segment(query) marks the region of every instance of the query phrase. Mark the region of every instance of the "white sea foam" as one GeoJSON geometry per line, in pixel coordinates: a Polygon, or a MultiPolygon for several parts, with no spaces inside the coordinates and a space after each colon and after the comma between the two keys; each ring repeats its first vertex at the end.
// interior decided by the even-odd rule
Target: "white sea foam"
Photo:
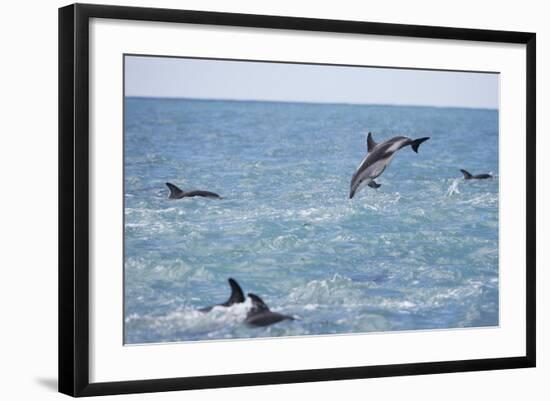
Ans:
{"type": "Polygon", "coordinates": [[[450,197],[456,194],[458,194],[460,193],[459,188],[459,183],[463,180],[459,178],[455,178],[450,185],[447,190],[446,195],[448,197],[450,197]]]}

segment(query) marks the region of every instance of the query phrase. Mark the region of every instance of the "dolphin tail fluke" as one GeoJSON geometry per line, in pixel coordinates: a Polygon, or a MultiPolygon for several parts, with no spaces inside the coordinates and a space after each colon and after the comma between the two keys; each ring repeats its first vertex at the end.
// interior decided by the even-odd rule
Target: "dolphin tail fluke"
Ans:
{"type": "Polygon", "coordinates": [[[178,199],[178,198],[182,193],[183,191],[179,188],[173,184],[167,182],[166,184],[170,191],[169,198],[170,199],[178,199]]]}
{"type": "Polygon", "coordinates": [[[463,174],[464,175],[464,179],[471,179],[473,177],[472,174],[471,174],[467,171],[463,169],[460,169],[460,170],[463,174]]]}
{"type": "Polygon", "coordinates": [[[422,143],[431,138],[429,137],[424,137],[422,138],[416,139],[412,141],[411,146],[414,152],[418,153],[418,149],[421,143],[422,143]]]}
{"type": "Polygon", "coordinates": [[[231,294],[228,300],[225,304],[228,306],[232,305],[236,303],[241,303],[245,301],[244,293],[243,292],[239,284],[233,278],[229,278],[228,281],[231,288],[231,294]]]}

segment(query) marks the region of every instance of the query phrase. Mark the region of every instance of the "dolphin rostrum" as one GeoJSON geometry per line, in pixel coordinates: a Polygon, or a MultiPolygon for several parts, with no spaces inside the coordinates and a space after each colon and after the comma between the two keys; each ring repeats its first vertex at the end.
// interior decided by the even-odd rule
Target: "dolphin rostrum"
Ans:
{"type": "Polygon", "coordinates": [[[293,316],[284,315],[276,312],[272,312],[260,297],[254,294],[250,293],[248,295],[252,302],[252,307],[248,312],[245,321],[247,324],[255,326],[266,326],[285,320],[295,320],[293,316]]]}
{"type": "Polygon", "coordinates": [[[350,187],[350,199],[366,185],[372,188],[377,188],[381,186],[373,180],[383,173],[395,155],[397,151],[406,146],[410,145],[414,152],[418,153],[418,149],[421,143],[429,139],[429,137],[424,137],[414,140],[410,138],[402,136],[397,136],[380,143],[376,143],[373,139],[370,131],[367,138],[368,152],[353,175],[350,187]]]}
{"type": "Polygon", "coordinates": [[[213,192],[201,190],[184,191],[179,188],[173,184],[169,183],[165,183],[170,190],[169,199],[180,199],[186,197],[191,197],[198,196],[210,198],[214,198],[221,199],[219,195],[213,192]]]}
{"type": "Polygon", "coordinates": [[[488,174],[483,174],[473,175],[471,174],[467,171],[463,169],[461,169],[459,170],[463,173],[464,177],[465,180],[476,179],[485,179],[492,178],[492,175],[488,174]]]}
{"type": "Polygon", "coordinates": [[[232,305],[237,303],[241,303],[245,301],[245,298],[242,290],[238,283],[233,278],[229,278],[228,281],[231,288],[231,294],[229,298],[226,302],[219,304],[202,308],[198,311],[204,312],[208,312],[216,306],[228,307],[232,305]]]}

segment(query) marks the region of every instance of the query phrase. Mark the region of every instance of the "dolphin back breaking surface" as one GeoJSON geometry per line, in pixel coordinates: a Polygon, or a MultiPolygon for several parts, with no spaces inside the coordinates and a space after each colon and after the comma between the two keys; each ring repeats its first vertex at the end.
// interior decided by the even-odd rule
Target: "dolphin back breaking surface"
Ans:
{"type": "Polygon", "coordinates": [[[397,136],[380,143],[375,142],[370,131],[367,138],[368,152],[353,175],[350,186],[350,191],[349,198],[351,199],[362,189],[366,186],[373,188],[378,188],[382,185],[373,181],[383,173],[390,163],[398,150],[410,145],[413,151],[417,153],[420,145],[429,139],[429,137],[425,137],[414,139],[402,136],[397,136]]]}
{"type": "Polygon", "coordinates": [[[284,315],[280,313],[271,311],[262,299],[258,296],[250,292],[248,295],[252,302],[252,308],[248,311],[247,316],[245,322],[250,325],[255,326],[266,326],[285,320],[295,320],[294,317],[288,315],[284,315]]]}
{"type": "Polygon", "coordinates": [[[465,180],[476,179],[485,179],[492,178],[492,175],[488,174],[487,173],[474,175],[467,171],[463,169],[460,169],[460,170],[463,174],[465,180]]]}
{"type": "MultiPolygon", "coordinates": [[[[250,292],[248,295],[251,301],[251,307],[248,311],[245,320],[246,323],[252,326],[267,326],[285,320],[294,320],[294,317],[271,311],[262,299],[258,296],[250,292]]],[[[239,284],[233,278],[229,278],[228,281],[231,288],[231,293],[229,298],[226,302],[206,307],[199,309],[200,312],[210,312],[215,307],[230,307],[236,304],[244,303],[245,299],[244,294],[239,284]]]]}
{"type": "Polygon", "coordinates": [[[210,198],[214,198],[221,199],[220,195],[216,193],[208,191],[202,190],[196,190],[184,191],[175,185],[171,183],[166,183],[166,185],[170,191],[169,195],[169,199],[179,199],[187,197],[193,197],[197,196],[210,198]]]}

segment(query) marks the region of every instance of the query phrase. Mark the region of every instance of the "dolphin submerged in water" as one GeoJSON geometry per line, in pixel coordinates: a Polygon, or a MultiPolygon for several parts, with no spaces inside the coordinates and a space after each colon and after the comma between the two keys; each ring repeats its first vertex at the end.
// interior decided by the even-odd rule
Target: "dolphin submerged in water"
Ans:
{"type": "Polygon", "coordinates": [[[485,179],[492,178],[492,175],[488,174],[481,174],[473,175],[467,171],[463,169],[461,169],[459,170],[463,173],[464,177],[465,180],[476,179],[485,179]]]}
{"type": "Polygon", "coordinates": [[[425,137],[414,139],[402,136],[397,136],[380,143],[376,143],[372,137],[372,133],[369,132],[367,138],[368,152],[353,175],[350,186],[350,191],[349,198],[352,199],[354,195],[367,185],[372,188],[377,188],[381,186],[373,180],[381,175],[390,163],[398,150],[410,145],[414,152],[418,153],[418,149],[421,143],[431,138],[425,137]]]}
{"type": "Polygon", "coordinates": [[[248,296],[252,302],[252,308],[248,312],[245,321],[248,324],[254,326],[266,326],[285,320],[295,320],[295,318],[288,315],[284,315],[280,313],[271,311],[269,308],[261,298],[255,294],[249,293],[248,296]]]}
{"type": "MultiPolygon", "coordinates": [[[[252,326],[267,326],[285,320],[295,320],[294,317],[271,311],[269,308],[261,298],[254,294],[251,293],[247,294],[251,301],[251,307],[249,308],[244,322],[252,326]]],[[[239,284],[233,278],[229,278],[228,281],[231,288],[231,294],[228,300],[223,303],[198,309],[201,312],[209,312],[216,307],[231,307],[232,305],[245,302],[245,298],[242,290],[239,284]]]]}
{"type": "Polygon", "coordinates": [[[166,184],[170,191],[169,195],[169,199],[180,199],[186,197],[192,197],[199,196],[203,197],[221,199],[219,195],[213,192],[201,190],[196,190],[184,191],[179,188],[175,185],[170,183],[166,183],[166,184]]]}

